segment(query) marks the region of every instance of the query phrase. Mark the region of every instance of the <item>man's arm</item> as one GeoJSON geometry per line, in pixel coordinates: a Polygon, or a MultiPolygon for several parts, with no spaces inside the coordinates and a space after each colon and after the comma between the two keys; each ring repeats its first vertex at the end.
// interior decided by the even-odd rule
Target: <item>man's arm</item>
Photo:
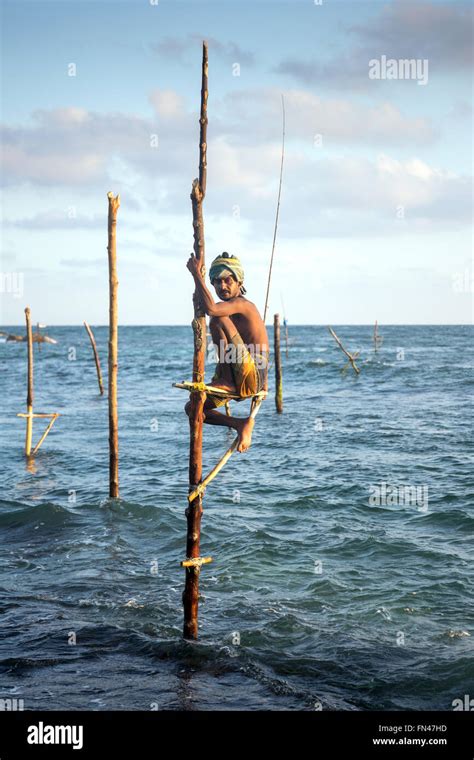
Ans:
{"type": "Polygon", "coordinates": [[[188,262],[188,268],[191,272],[193,276],[199,296],[203,304],[205,312],[210,316],[228,316],[239,313],[247,313],[246,309],[247,301],[240,298],[232,299],[225,302],[215,302],[205,283],[198,261],[193,255],[188,262]]]}

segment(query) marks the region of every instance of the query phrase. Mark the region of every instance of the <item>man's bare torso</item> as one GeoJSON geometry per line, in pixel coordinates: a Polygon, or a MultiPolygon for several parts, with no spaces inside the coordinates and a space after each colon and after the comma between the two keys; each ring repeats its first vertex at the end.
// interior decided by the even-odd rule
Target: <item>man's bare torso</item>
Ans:
{"type": "Polygon", "coordinates": [[[257,352],[268,351],[268,335],[265,326],[256,306],[251,302],[241,296],[232,300],[245,302],[244,313],[231,314],[230,318],[238,331],[247,347],[252,346],[257,352]]]}

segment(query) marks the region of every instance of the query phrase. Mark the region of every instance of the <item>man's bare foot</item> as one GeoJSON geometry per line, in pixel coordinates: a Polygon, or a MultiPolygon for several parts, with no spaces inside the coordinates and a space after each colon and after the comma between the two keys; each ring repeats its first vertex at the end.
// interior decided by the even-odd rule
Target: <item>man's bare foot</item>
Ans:
{"type": "Polygon", "coordinates": [[[253,429],[255,422],[253,418],[249,417],[240,421],[237,430],[239,437],[239,443],[237,447],[237,450],[242,453],[246,451],[250,447],[253,429]]]}

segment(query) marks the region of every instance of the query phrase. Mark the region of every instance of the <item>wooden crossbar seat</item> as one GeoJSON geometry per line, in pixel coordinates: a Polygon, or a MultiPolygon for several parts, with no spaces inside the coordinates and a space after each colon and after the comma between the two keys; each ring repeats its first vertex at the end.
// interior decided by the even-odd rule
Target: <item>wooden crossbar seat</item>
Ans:
{"type": "Polygon", "coordinates": [[[195,383],[191,381],[184,381],[180,383],[173,383],[173,387],[175,387],[186,390],[189,392],[203,392],[231,400],[262,399],[262,400],[266,397],[267,393],[266,391],[261,391],[253,395],[247,396],[241,396],[236,393],[231,392],[219,387],[208,385],[204,383],[195,383]]]}

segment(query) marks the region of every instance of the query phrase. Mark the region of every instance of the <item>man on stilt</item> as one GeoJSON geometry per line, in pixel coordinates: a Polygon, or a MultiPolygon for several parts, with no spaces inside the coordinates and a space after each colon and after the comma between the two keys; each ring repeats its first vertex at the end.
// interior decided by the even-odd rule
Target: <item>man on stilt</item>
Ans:
{"type": "MultiPolygon", "coordinates": [[[[244,273],[238,258],[225,252],[213,261],[209,274],[210,280],[220,301],[216,303],[206,285],[200,263],[193,253],[186,264],[193,277],[205,312],[211,317],[209,325],[218,360],[214,376],[209,385],[223,389],[238,396],[238,401],[250,398],[263,391],[268,391],[268,359],[269,353],[268,336],[264,323],[256,306],[244,297],[246,291],[243,285],[244,273]]],[[[250,416],[242,418],[221,414],[215,408],[226,403],[226,399],[208,393],[204,406],[204,423],[234,428],[239,435],[238,452],[244,452],[249,448],[255,419],[250,416]]],[[[189,415],[190,405],[189,401],[184,408],[189,415]]]]}

